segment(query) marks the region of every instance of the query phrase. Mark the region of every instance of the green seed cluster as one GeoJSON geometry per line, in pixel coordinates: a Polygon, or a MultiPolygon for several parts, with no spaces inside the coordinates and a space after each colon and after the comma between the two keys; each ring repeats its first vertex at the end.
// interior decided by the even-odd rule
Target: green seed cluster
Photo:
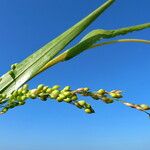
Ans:
{"type": "Polygon", "coordinates": [[[2,94],[1,97],[1,104],[6,103],[5,106],[3,104],[3,109],[1,110],[1,114],[6,113],[8,110],[13,108],[17,106],[21,106],[25,104],[27,99],[34,99],[38,98],[43,101],[45,101],[49,99],[53,99],[57,101],[58,102],[64,102],[72,104],[77,107],[81,109],[84,109],[86,113],[94,113],[94,111],[91,106],[84,101],[79,101],[76,93],[71,90],[69,86],[64,87],[61,91],[59,85],[56,85],[52,87],[45,86],[42,84],[41,84],[35,89],[29,90],[27,83],[20,88],[12,93],[8,98],[6,94],[2,94]],[[7,100],[6,101],[2,101],[5,100],[7,100]],[[5,102],[7,101],[7,103],[5,102]]]}
{"type": "MultiPolygon", "coordinates": [[[[100,100],[107,104],[110,104],[116,101],[120,102],[129,107],[134,108],[138,110],[142,111],[148,114],[150,114],[145,111],[150,110],[150,107],[147,105],[143,104],[139,105],[126,102],[119,99],[123,97],[121,91],[119,90],[115,90],[108,92],[107,91],[103,89],[99,89],[99,90],[95,92],[91,92],[88,87],[82,88],[80,88],[76,90],[71,90],[70,86],[67,86],[62,89],[61,90],[59,85],[55,85],[52,87],[46,86],[42,84],[38,85],[38,87],[30,90],[27,84],[26,84],[17,90],[13,91],[11,95],[7,96],[6,94],[0,94],[0,108],[2,108],[0,112],[0,114],[6,113],[8,110],[13,108],[17,106],[21,106],[25,104],[28,98],[29,99],[36,99],[38,98],[43,101],[47,101],[49,99],[53,99],[58,102],[63,102],[71,104],[75,106],[80,109],[82,109],[87,113],[89,114],[94,113],[94,109],[86,101],[78,99],[78,95],[87,96],[88,96],[95,100],[100,100]]],[[[12,66],[12,70],[13,69],[16,67],[12,66]]]]}

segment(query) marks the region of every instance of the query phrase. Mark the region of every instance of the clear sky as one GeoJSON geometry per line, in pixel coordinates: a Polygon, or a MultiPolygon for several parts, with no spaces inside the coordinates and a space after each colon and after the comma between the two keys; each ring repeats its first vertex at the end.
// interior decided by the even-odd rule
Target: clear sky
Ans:
{"type": "MultiPolygon", "coordinates": [[[[82,111],[68,104],[54,102],[52,101],[42,102],[38,100],[30,101],[23,107],[19,107],[10,111],[6,114],[0,117],[0,149],[5,150],[42,150],[77,150],[75,149],[98,150],[102,149],[105,150],[147,150],[150,146],[149,138],[150,136],[150,121],[145,114],[129,108],[117,103],[109,105],[88,98],[86,100],[92,104],[95,109],[96,113],[91,115],[87,115],[82,111]]],[[[123,43],[97,48],[83,53],[77,57],[67,62],[59,64],[43,73],[29,82],[32,89],[41,83],[51,86],[59,83],[62,87],[66,85],[71,85],[73,89],[80,87],[89,86],[93,91],[102,88],[107,90],[120,89],[124,91],[125,100],[137,103],[146,103],[150,104],[150,58],[150,45],[146,45],[137,43],[123,43]]],[[[102,4],[106,0],[95,0],[93,1],[81,0],[0,0],[0,53],[1,57],[0,62],[0,73],[3,74],[8,70],[10,65],[23,59],[34,52],[39,48],[58,35],[63,32],[78,21],[102,4]]],[[[91,30],[100,28],[111,29],[150,22],[150,12],[149,8],[150,4],[150,0],[116,0],[116,2],[83,33],[74,43],[91,30]]],[[[150,28],[142,31],[130,34],[122,38],[139,38],[150,39],[150,28]]]]}

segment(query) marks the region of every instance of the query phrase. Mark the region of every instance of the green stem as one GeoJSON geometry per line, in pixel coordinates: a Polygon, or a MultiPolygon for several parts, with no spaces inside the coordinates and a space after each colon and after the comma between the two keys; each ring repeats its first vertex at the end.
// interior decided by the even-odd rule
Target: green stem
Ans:
{"type": "Polygon", "coordinates": [[[150,44],[150,40],[136,39],[120,39],[118,40],[114,40],[100,43],[92,45],[89,49],[94,48],[100,46],[102,46],[112,44],[126,42],[136,42],[141,43],[150,44]]]}

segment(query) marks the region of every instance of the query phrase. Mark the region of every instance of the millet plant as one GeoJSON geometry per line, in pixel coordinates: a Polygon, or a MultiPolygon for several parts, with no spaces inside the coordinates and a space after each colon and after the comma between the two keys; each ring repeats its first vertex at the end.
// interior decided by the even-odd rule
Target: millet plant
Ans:
{"type": "Polygon", "coordinates": [[[74,105],[76,107],[83,110],[89,114],[94,113],[94,110],[90,104],[83,100],[78,99],[79,94],[84,97],[92,97],[90,98],[97,101],[101,101],[107,104],[110,104],[114,102],[120,102],[125,105],[132,108],[139,110],[146,113],[146,114],[150,115],[146,110],[150,110],[149,106],[145,104],[135,104],[122,100],[123,95],[121,90],[117,90],[107,91],[104,89],[99,89],[93,92],[87,87],[79,88],[74,90],[69,86],[61,88],[58,84],[51,87],[41,84],[34,89],[29,89],[27,82],[34,77],[48,68],[53,66],[60,62],[64,62],[69,60],[81,53],[92,48],[105,45],[110,44],[121,42],[137,42],[150,43],[150,41],[141,39],[125,39],[111,40],[104,42],[100,42],[104,39],[110,39],[118,36],[127,34],[134,31],[138,31],[143,29],[150,28],[150,23],[147,23],[129,27],[119,29],[111,30],[98,29],[92,31],[82,38],[77,44],[60,54],[57,54],[61,51],[74,39],[85,29],[116,0],[107,0],[105,3],[90,14],[79,22],[63,33],[44,46],[21,62],[11,65],[11,69],[5,74],[0,78],[0,114],[4,114],[9,110],[18,106],[24,105],[28,99],[39,99],[45,101],[52,99],[58,102],[63,102],[74,105]]]}

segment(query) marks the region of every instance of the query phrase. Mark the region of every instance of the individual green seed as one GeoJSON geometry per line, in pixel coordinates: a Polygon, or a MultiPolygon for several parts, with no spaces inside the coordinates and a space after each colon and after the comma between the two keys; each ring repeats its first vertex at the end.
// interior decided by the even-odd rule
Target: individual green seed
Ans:
{"type": "Polygon", "coordinates": [[[85,106],[87,108],[91,109],[91,105],[86,103],[85,106]]]}
{"type": "Polygon", "coordinates": [[[108,103],[113,103],[114,102],[113,99],[109,98],[106,98],[105,103],[110,104],[108,103]]]}
{"type": "Polygon", "coordinates": [[[91,97],[95,100],[99,100],[100,99],[99,96],[98,97],[95,93],[91,93],[91,97]]]}
{"type": "Polygon", "coordinates": [[[148,105],[142,104],[139,106],[144,110],[150,110],[150,107],[148,105]]]}
{"type": "Polygon", "coordinates": [[[18,94],[22,94],[23,89],[21,88],[18,89],[18,94]]]}
{"type": "Polygon", "coordinates": [[[32,99],[35,99],[36,97],[36,95],[35,94],[31,94],[28,96],[32,99]]]}
{"type": "Polygon", "coordinates": [[[30,93],[26,93],[25,95],[27,99],[28,98],[30,97],[30,93]]]}
{"type": "Polygon", "coordinates": [[[3,108],[1,112],[4,113],[6,113],[7,112],[9,108],[3,108]]]}
{"type": "Polygon", "coordinates": [[[25,96],[21,96],[21,100],[23,101],[26,100],[27,97],[25,96]]]}
{"type": "Polygon", "coordinates": [[[73,101],[75,101],[79,98],[75,95],[71,97],[72,102],[73,101]]]}
{"type": "Polygon", "coordinates": [[[87,108],[84,110],[84,111],[89,114],[93,113],[91,109],[87,108]]]}
{"type": "Polygon", "coordinates": [[[79,101],[78,100],[79,105],[83,106],[81,107],[85,106],[86,102],[83,100],[79,101]]]}
{"type": "Polygon", "coordinates": [[[55,90],[50,94],[52,98],[57,98],[60,92],[59,90],[55,90]]]}
{"type": "Polygon", "coordinates": [[[46,93],[51,94],[52,90],[52,88],[48,88],[46,91],[46,93]]]}
{"type": "Polygon", "coordinates": [[[122,95],[119,93],[110,93],[109,95],[114,98],[122,98],[122,95]]]}
{"type": "Polygon", "coordinates": [[[26,90],[22,90],[22,94],[25,94],[29,91],[26,90]]]}
{"type": "Polygon", "coordinates": [[[68,91],[63,92],[63,95],[67,97],[70,96],[71,96],[72,93],[68,91]]]}
{"type": "Polygon", "coordinates": [[[43,88],[43,92],[47,92],[46,91],[48,88],[48,86],[44,86],[43,88]]]}
{"type": "Polygon", "coordinates": [[[38,85],[37,89],[40,90],[41,90],[45,87],[43,86],[45,85],[42,84],[38,85]]]}
{"type": "Polygon", "coordinates": [[[51,94],[57,95],[58,96],[60,92],[59,90],[54,90],[51,94]]]}
{"type": "Polygon", "coordinates": [[[74,105],[81,109],[84,108],[80,105],[79,104],[78,102],[73,103],[76,104],[74,105]]]}
{"type": "Polygon", "coordinates": [[[9,98],[10,100],[15,98],[15,96],[13,94],[9,96],[9,98]]]}
{"type": "Polygon", "coordinates": [[[14,70],[16,69],[17,63],[11,65],[11,69],[14,70]]]}
{"type": "Polygon", "coordinates": [[[17,96],[16,100],[17,99],[19,101],[23,100],[22,99],[21,96],[17,96]]]}
{"type": "Polygon", "coordinates": [[[48,97],[49,96],[43,93],[40,93],[39,96],[42,101],[46,101],[48,97]]]}
{"type": "Polygon", "coordinates": [[[64,100],[60,97],[56,97],[58,98],[56,99],[58,102],[62,102],[64,100]]]}
{"type": "Polygon", "coordinates": [[[118,98],[118,95],[115,93],[110,93],[109,95],[114,98],[118,98]]]}
{"type": "Polygon", "coordinates": [[[70,90],[70,86],[65,86],[63,89],[63,91],[67,91],[70,90]]]}
{"type": "Polygon", "coordinates": [[[24,84],[22,88],[24,90],[28,90],[29,87],[28,84],[24,84]]]}
{"type": "Polygon", "coordinates": [[[71,102],[71,98],[66,98],[62,100],[66,102],[69,103],[71,102]]]}
{"type": "Polygon", "coordinates": [[[43,93],[41,93],[37,96],[42,97],[46,95],[43,93]]]}
{"type": "Polygon", "coordinates": [[[101,89],[97,91],[98,94],[103,95],[106,93],[104,89],[101,89]]]}
{"type": "Polygon", "coordinates": [[[61,94],[59,94],[59,97],[62,99],[66,98],[65,97],[65,95],[61,94]]]}
{"type": "Polygon", "coordinates": [[[4,93],[2,95],[3,100],[4,99],[8,96],[4,93]]]}
{"type": "Polygon", "coordinates": [[[109,98],[105,96],[104,95],[101,99],[105,102],[107,103],[108,100],[109,102],[109,98]]]}
{"type": "Polygon", "coordinates": [[[58,96],[58,94],[50,94],[50,98],[52,99],[56,99],[58,96]]]}
{"type": "Polygon", "coordinates": [[[31,91],[30,89],[30,94],[38,95],[36,94],[38,94],[38,90],[36,89],[32,89],[31,91]]]}
{"type": "Polygon", "coordinates": [[[18,91],[16,90],[12,93],[13,97],[19,96],[18,95],[18,91]]]}
{"type": "Polygon", "coordinates": [[[54,85],[52,88],[52,90],[56,90],[60,88],[60,86],[58,85],[54,85]]]}
{"type": "Polygon", "coordinates": [[[84,89],[85,92],[89,91],[89,88],[87,87],[85,88],[84,89]]]}
{"type": "Polygon", "coordinates": [[[123,96],[121,94],[117,93],[117,98],[122,98],[123,96]]]}
{"type": "Polygon", "coordinates": [[[20,101],[19,100],[18,105],[24,105],[25,103],[25,101],[20,101]]]}

